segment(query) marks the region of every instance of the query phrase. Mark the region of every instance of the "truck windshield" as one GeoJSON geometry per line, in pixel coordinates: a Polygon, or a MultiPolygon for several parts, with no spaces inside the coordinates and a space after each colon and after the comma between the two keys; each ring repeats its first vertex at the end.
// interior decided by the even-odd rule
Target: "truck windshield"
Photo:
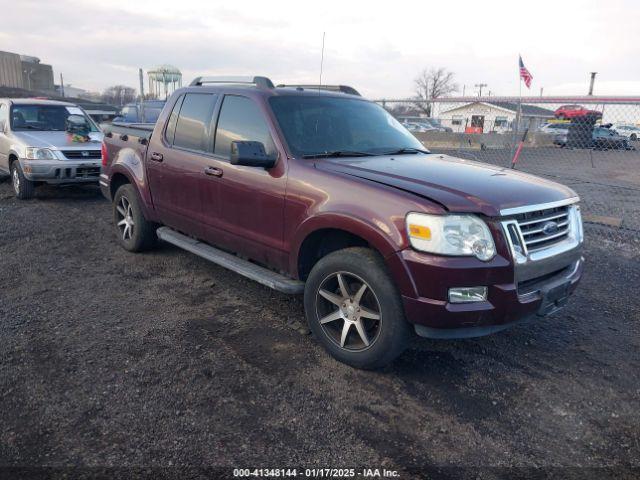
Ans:
{"type": "Polygon", "coordinates": [[[81,115],[85,117],[92,133],[99,131],[94,122],[79,108],[74,106],[25,104],[12,105],[11,116],[11,129],[14,131],[66,131],[66,119],[71,115],[81,115]]]}
{"type": "Polygon", "coordinates": [[[393,152],[424,150],[424,146],[394,118],[380,106],[374,103],[359,99],[322,96],[298,96],[276,96],[269,99],[270,104],[292,153],[297,156],[311,156],[332,152],[356,152],[377,155],[393,152]]]}

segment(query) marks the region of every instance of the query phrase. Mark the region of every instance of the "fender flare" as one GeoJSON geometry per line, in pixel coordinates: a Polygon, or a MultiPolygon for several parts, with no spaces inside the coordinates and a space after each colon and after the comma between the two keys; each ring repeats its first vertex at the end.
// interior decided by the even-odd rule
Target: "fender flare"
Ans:
{"type": "MultiPolygon", "coordinates": [[[[289,266],[291,272],[298,273],[298,259],[302,245],[307,237],[317,231],[325,229],[342,230],[364,239],[385,258],[403,248],[403,241],[401,233],[390,230],[388,234],[384,232],[373,224],[363,219],[348,214],[336,213],[322,213],[308,218],[296,229],[290,244],[290,253],[289,266]]],[[[389,225],[384,225],[389,229],[389,225]]]]}
{"type": "Polygon", "coordinates": [[[407,268],[398,252],[406,248],[406,240],[402,232],[393,224],[384,224],[381,228],[363,219],[348,214],[334,213],[321,213],[305,220],[295,232],[290,245],[289,271],[293,273],[294,278],[299,278],[298,261],[301,247],[308,236],[319,230],[328,229],[335,229],[344,231],[362,238],[381,254],[394,281],[402,294],[414,297],[417,296],[415,285],[407,268]],[[387,233],[382,228],[389,229],[387,233]]]}
{"type": "Polygon", "coordinates": [[[156,213],[153,205],[144,170],[142,163],[136,155],[137,165],[131,161],[131,155],[123,159],[122,156],[118,156],[111,165],[109,176],[109,189],[111,189],[111,180],[116,175],[122,175],[126,177],[131,185],[133,185],[137,192],[145,218],[150,221],[157,221],[156,213]]]}
{"type": "Polygon", "coordinates": [[[9,160],[12,156],[16,158],[18,160],[20,160],[20,156],[16,150],[10,147],[10,148],[7,154],[7,164],[9,164],[9,160]]]}

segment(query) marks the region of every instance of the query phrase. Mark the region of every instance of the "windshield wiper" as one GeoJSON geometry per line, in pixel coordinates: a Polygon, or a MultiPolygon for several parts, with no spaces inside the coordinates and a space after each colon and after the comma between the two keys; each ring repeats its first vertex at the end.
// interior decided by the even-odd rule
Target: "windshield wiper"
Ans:
{"type": "Polygon", "coordinates": [[[431,152],[427,150],[409,147],[405,147],[393,151],[385,152],[384,155],[389,155],[410,154],[414,154],[419,153],[430,154],[431,152]]]}
{"type": "Polygon", "coordinates": [[[308,159],[311,158],[320,158],[343,157],[347,157],[370,156],[376,156],[377,154],[369,152],[356,151],[342,150],[326,152],[321,152],[312,154],[308,154],[302,155],[302,158],[308,159]]]}

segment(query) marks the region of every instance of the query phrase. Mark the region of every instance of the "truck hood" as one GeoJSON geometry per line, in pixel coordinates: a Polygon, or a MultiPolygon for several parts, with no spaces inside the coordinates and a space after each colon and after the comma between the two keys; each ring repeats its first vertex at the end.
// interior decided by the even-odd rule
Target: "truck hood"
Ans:
{"type": "Polygon", "coordinates": [[[19,131],[17,132],[12,132],[14,137],[25,146],[34,147],[56,149],[88,149],[99,149],[103,134],[100,132],[94,132],[90,133],[91,142],[86,143],[72,142],[69,135],[63,131],[19,131]]]}
{"type": "Polygon", "coordinates": [[[470,212],[481,213],[488,216],[500,216],[500,210],[559,201],[578,196],[571,189],[557,183],[514,170],[439,154],[404,154],[406,155],[323,159],[316,162],[316,168],[365,179],[413,193],[438,203],[450,212],[470,212]]]}

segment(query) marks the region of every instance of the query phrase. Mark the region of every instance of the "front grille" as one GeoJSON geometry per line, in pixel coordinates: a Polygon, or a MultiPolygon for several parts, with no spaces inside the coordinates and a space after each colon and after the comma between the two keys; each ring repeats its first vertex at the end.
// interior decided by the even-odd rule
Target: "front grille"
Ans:
{"type": "Polygon", "coordinates": [[[515,217],[528,253],[547,248],[566,239],[570,233],[570,228],[569,207],[567,206],[552,208],[519,214],[515,217]]]}
{"type": "Polygon", "coordinates": [[[98,178],[101,170],[100,167],[79,167],[75,169],[75,175],[73,168],[59,168],[55,169],[54,174],[56,178],[61,180],[68,179],[77,178],[81,179],[98,178]]]}
{"type": "Polygon", "coordinates": [[[100,167],[78,167],[76,170],[76,178],[95,178],[99,177],[100,173],[100,167]]]}
{"type": "Polygon", "coordinates": [[[101,150],[62,150],[62,152],[66,158],[71,159],[97,159],[101,158],[101,150]]]}

